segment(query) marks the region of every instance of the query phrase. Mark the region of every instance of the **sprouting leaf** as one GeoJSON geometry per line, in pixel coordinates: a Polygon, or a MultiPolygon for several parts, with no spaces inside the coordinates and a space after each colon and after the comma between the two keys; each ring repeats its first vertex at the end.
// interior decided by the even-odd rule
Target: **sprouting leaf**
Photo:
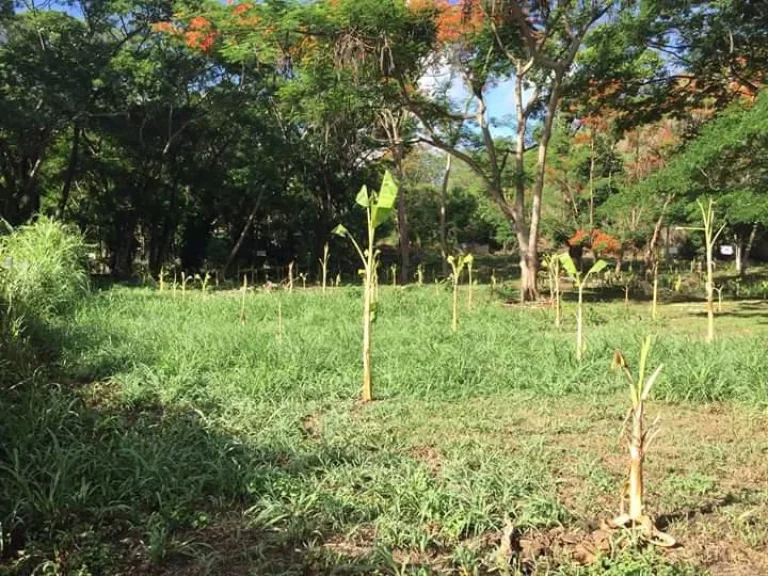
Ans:
{"type": "Polygon", "coordinates": [[[621,351],[617,349],[614,351],[614,355],[612,363],[612,370],[622,370],[628,366],[626,359],[621,351]]]}
{"type": "Polygon", "coordinates": [[[332,234],[340,236],[348,236],[349,232],[347,228],[343,225],[339,224],[332,230],[332,234]]]}
{"type": "Polygon", "coordinates": [[[473,264],[474,260],[474,258],[472,254],[466,254],[468,255],[464,256],[464,263],[468,265],[469,265],[473,264]]]}
{"type": "Polygon", "coordinates": [[[454,264],[455,263],[455,259],[453,255],[448,255],[446,259],[450,264],[454,264]]]}
{"type": "Polygon", "coordinates": [[[363,185],[356,197],[356,203],[361,206],[367,208],[370,204],[370,199],[368,190],[366,185],[363,185]]]}
{"type": "Polygon", "coordinates": [[[380,191],[376,202],[373,208],[372,222],[374,229],[387,220],[393,210],[397,196],[398,188],[392,177],[390,172],[386,171],[380,191]]]}
{"type": "Polygon", "coordinates": [[[573,260],[568,253],[562,253],[559,257],[568,275],[574,280],[578,280],[579,276],[577,269],[573,260]]]}
{"type": "Polygon", "coordinates": [[[641,396],[641,400],[646,400],[648,397],[654,384],[657,379],[663,368],[663,363],[656,368],[656,369],[651,375],[646,382],[641,396]]]}

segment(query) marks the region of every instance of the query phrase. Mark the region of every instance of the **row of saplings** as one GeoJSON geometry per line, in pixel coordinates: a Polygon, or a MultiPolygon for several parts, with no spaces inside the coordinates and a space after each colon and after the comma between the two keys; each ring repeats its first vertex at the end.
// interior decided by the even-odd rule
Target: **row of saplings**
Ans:
{"type": "MultiPolygon", "coordinates": [[[[633,372],[622,352],[618,350],[614,353],[613,367],[626,377],[630,387],[631,405],[624,422],[624,432],[630,456],[629,476],[621,503],[621,514],[608,523],[611,528],[636,527],[647,540],[657,545],[667,547],[675,545],[675,541],[671,536],[658,530],[651,519],[644,514],[643,495],[643,463],[645,453],[658,432],[658,426],[646,427],[644,421],[644,405],[664,365],[660,365],[649,374],[648,359],[651,348],[651,338],[646,338],[642,346],[637,372],[633,372]],[[629,507],[625,510],[625,496],[629,507]]],[[[376,268],[378,255],[374,249],[376,229],[389,218],[394,208],[398,190],[391,174],[386,172],[380,191],[370,191],[364,186],[356,196],[356,203],[366,210],[367,228],[367,247],[362,247],[342,224],[333,232],[349,239],[361,259],[364,282],[363,342],[363,401],[368,402],[373,399],[371,357],[372,325],[375,309],[376,268]]],[[[590,277],[602,271],[608,264],[599,259],[586,274],[580,273],[569,255],[564,253],[547,257],[546,265],[550,275],[557,322],[561,321],[559,283],[561,265],[574,283],[578,291],[576,359],[580,360],[584,350],[582,313],[583,289],[590,277]]],[[[708,206],[700,205],[703,217],[707,256],[708,342],[714,340],[713,315],[713,248],[723,228],[714,231],[714,207],[711,201],[708,206]]],[[[472,255],[464,255],[457,258],[449,256],[448,260],[452,268],[453,289],[453,310],[452,327],[455,332],[458,326],[458,288],[460,275],[466,266],[470,272],[470,289],[472,285],[471,273],[472,255]]]]}

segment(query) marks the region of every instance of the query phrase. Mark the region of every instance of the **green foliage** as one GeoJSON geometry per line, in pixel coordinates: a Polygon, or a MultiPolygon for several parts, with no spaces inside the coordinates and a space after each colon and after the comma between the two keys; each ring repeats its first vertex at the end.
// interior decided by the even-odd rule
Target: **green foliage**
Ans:
{"type": "MultiPolygon", "coordinates": [[[[354,560],[324,556],[326,542],[345,537],[363,547],[376,543],[382,553],[416,552],[438,546],[473,566],[485,567],[507,517],[522,531],[572,530],[605,513],[601,501],[614,502],[616,469],[599,464],[617,449],[604,432],[615,428],[624,413],[626,385],[606,370],[605,358],[618,346],[637,359],[643,334],[654,328],[638,308],[628,322],[617,304],[592,304],[596,317],[585,361],[577,365],[569,351],[570,334],[553,328],[547,316],[479,301],[457,335],[446,335],[451,296],[447,291],[391,289],[381,286],[382,315],[377,325],[378,389],[382,401],[363,408],[355,400],[359,385],[359,288],[284,294],[284,338],[276,341],[274,293],[214,293],[207,298],[171,298],[152,289],[113,288],[90,297],[74,316],[55,323],[62,336],[60,381],[94,382],[76,387],[50,385],[43,374],[0,395],[0,446],[0,512],[6,552],[18,552],[18,542],[8,534],[25,535],[24,554],[13,558],[20,570],[51,561],[69,574],[86,565],[91,572],[174,571],[192,561],[223,573],[250,545],[254,529],[261,554],[246,559],[256,572],[270,573],[277,565],[310,571],[354,560]],[[579,450],[564,453],[562,439],[579,438],[579,450]],[[557,494],[565,482],[577,482],[565,500],[557,494]],[[230,534],[226,556],[210,554],[230,534]],[[249,322],[237,321],[245,297],[249,322]],[[517,335],[515,354],[509,354],[509,334],[517,335]],[[474,554],[460,553],[470,538],[474,554]]],[[[667,364],[653,388],[659,401],[682,402],[686,421],[677,428],[674,416],[664,415],[667,434],[691,438],[686,450],[669,452],[675,467],[714,476],[731,486],[730,473],[744,455],[761,456],[745,444],[687,434],[698,402],[738,401],[745,407],[720,405],[723,430],[762,425],[753,412],[768,405],[763,376],[768,369],[764,348],[765,328],[750,318],[723,317],[723,338],[708,349],[686,331],[703,329],[703,320],[692,313],[684,325],[669,315],[653,353],[667,364]]],[[[630,551],[602,556],[595,565],[622,575],[621,567],[660,575],[667,569],[663,559],[646,552],[630,551]]],[[[723,514],[749,512],[765,522],[757,502],[747,501],[713,513],[715,524],[728,520],[723,514]]],[[[655,483],[661,502],[672,502],[680,483],[655,483]]],[[[567,559],[551,559],[563,574],[588,573],[567,559]]],[[[706,504],[711,495],[698,496],[690,489],[690,507],[706,504]]],[[[663,513],[676,513],[674,504],[658,505],[654,492],[653,507],[663,513]]],[[[365,559],[378,568],[382,561],[378,556],[365,559]]],[[[700,414],[710,424],[717,414],[700,414]]]]}
{"type": "Polygon", "coordinates": [[[608,262],[602,259],[595,262],[586,274],[582,274],[577,268],[576,265],[571,257],[569,253],[562,253],[558,256],[563,266],[563,267],[572,280],[580,287],[586,284],[591,275],[598,274],[608,266],[608,262]]]}
{"type": "Polygon", "coordinates": [[[78,231],[72,227],[41,216],[32,224],[19,227],[0,237],[0,296],[10,316],[21,317],[29,316],[45,320],[70,309],[81,300],[88,287],[88,276],[86,268],[84,240],[78,231]]]}

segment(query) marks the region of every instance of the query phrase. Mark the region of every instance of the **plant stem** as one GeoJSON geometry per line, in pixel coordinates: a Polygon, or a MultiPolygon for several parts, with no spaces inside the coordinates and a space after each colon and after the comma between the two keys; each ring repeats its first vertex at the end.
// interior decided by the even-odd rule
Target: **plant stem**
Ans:
{"type": "Polygon", "coordinates": [[[577,320],[577,334],[576,341],[577,347],[576,354],[578,362],[581,362],[583,351],[583,306],[582,308],[583,300],[583,284],[579,282],[578,289],[577,320]]]}
{"type": "Polygon", "coordinates": [[[473,301],[473,289],[472,266],[471,262],[468,266],[469,293],[468,296],[468,308],[471,312],[473,301]]]}
{"type": "Polygon", "coordinates": [[[655,263],[653,270],[653,290],[652,313],[652,319],[657,321],[658,317],[658,305],[657,307],[658,299],[658,263],[655,263]]]}
{"type": "Polygon", "coordinates": [[[642,518],[643,514],[643,493],[644,489],[643,478],[643,460],[644,456],[643,451],[643,404],[641,401],[633,410],[632,434],[629,448],[630,452],[629,497],[629,515],[632,520],[636,520],[642,518]]]}
{"type": "Polygon", "coordinates": [[[372,335],[372,304],[374,285],[375,264],[374,257],[374,236],[375,232],[369,208],[368,213],[368,251],[366,256],[365,269],[364,305],[363,322],[363,387],[362,394],[364,402],[369,402],[373,400],[372,386],[373,388],[372,375],[371,357],[372,335]]]}
{"type": "Polygon", "coordinates": [[[454,271],[453,276],[453,284],[452,307],[452,330],[455,334],[458,330],[458,297],[459,281],[459,277],[456,271],[454,271]]]}

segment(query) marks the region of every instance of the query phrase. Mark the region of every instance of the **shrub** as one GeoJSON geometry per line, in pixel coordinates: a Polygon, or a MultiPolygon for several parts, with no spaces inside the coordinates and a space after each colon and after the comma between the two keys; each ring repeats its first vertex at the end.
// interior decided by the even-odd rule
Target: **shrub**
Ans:
{"type": "Polygon", "coordinates": [[[76,229],[45,217],[41,217],[33,223],[12,230],[0,238],[0,314],[3,321],[4,337],[8,337],[8,329],[14,326],[13,333],[18,333],[21,327],[31,321],[46,322],[56,315],[65,312],[78,302],[88,289],[88,275],[85,263],[85,244],[82,236],[76,229]]]}

